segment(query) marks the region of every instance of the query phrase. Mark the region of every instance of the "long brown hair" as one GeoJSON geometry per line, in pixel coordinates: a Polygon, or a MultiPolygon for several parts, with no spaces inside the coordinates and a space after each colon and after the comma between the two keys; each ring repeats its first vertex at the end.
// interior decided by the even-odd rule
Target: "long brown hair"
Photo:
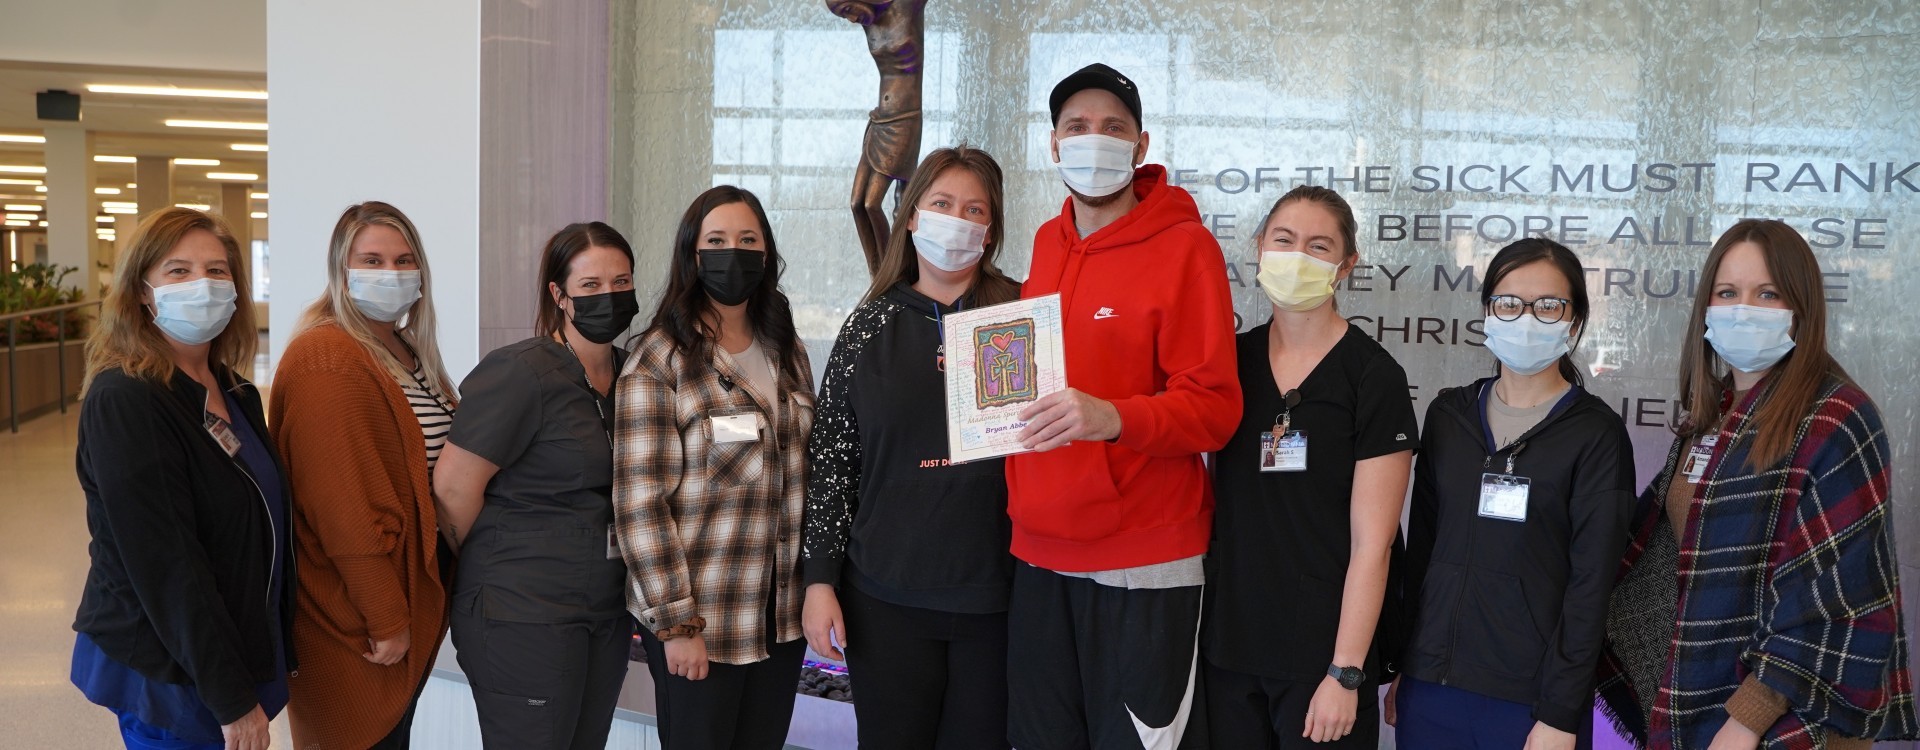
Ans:
{"type": "Polygon", "coordinates": [[[913,245],[908,225],[920,201],[940,175],[953,168],[967,169],[978,179],[988,194],[989,222],[984,254],[976,267],[969,293],[977,307],[1012,301],[1020,296],[1020,285],[1009,278],[994,263],[1003,238],[1004,208],[1002,170],[992,156],[984,151],[962,144],[932,151],[917,168],[898,199],[892,229],[870,286],[862,300],[863,304],[879,298],[900,282],[915,283],[919,277],[918,255],[913,245]]]}
{"type": "Polygon", "coordinates": [[[252,301],[252,287],[238,244],[225,223],[218,216],[189,208],[171,207],[152,212],[141,220],[123,250],[96,324],[85,345],[86,364],[82,387],[83,394],[99,372],[118,368],[129,375],[163,385],[168,384],[175,369],[172,347],[142,301],[146,273],[162,261],[188,234],[196,230],[207,230],[222,243],[236,292],[235,311],[223,331],[209,343],[208,363],[239,373],[251,367],[258,341],[252,301]]]}
{"type": "Polygon", "coordinates": [[[709,329],[705,319],[711,304],[700,276],[698,242],[702,223],[708,214],[725,204],[742,203],[750,209],[759,224],[761,244],[766,255],[761,283],[748,295],[746,314],[757,339],[771,343],[778,362],[775,366],[796,381],[804,381],[811,374],[802,372],[799,363],[801,345],[794,325],[789,298],[778,288],[785,267],[763,206],[752,192],[729,184],[708,189],[695,198],[684,213],[675,234],[666,287],[661,296],[648,330],[659,329],[670,339],[689,370],[703,367],[708,348],[719,334],[709,329]]]}
{"type": "Polygon", "coordinates": [[[1695,295],[1679,369],[1679,399],[1686,411],[1675,416],[1670,427],[1679,437],[1693,437],[1717,430],[1723,414],[1722,399],[1731,386],[1729,368],[1705,339],[1705,318],[1721,263],[1732,247],[1745,242],[1754,243],[1761,251],[1774,287],[1794,315],[1792,335],[1795,347],[1774,365],[1761,387],[1768,389],[1753,417],[1757,434],[1747,462],[1750,468],[1768,467],[1786,455],[1798,435],[1798,424],[1810,410],[1828,376],[1851,384],[1851,379],[1828,351],[1826,341],[1826,306],[1821,269],[1807,242],[1796,230],[1777,220],[1748,219],[1738,222],[1721,235],[1707,256],[1695,295]]]}
{"type": "Polygon", "coordinates": [[[352,246],[360,231],[369,226],[380,225],[396,229],[412,252],[421,277],[420,298],[413,303],[404,318],[404,326],[396,324],[396,331],[412,345],[417,360],[428,381],[444,397],[457,401],[455,384],[446,371],[437,343],[437,323],[433,301],[432,277],[427,257],[416,227],[399,209],[383,202],[369,201],[349,207],[337,221],[330,240],[328,258],[328,284],[324,292],[303,313],[294,330],[293,338],[317,325],[332,323],[361,344],[371,357],[397,378],[408,379],[410,375],[375,336],[370,323],[352,300],[347,281],[352,246]]]}

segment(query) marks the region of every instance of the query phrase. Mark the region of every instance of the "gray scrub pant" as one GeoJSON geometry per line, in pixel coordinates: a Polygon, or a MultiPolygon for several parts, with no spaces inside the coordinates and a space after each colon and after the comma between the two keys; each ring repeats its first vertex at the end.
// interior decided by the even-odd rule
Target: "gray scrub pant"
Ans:
{"type": "Polygon", "coordinates": [[[633,621],[629,614],[602,621],[541,624],[490,620],[478,613],[464,614],[454,607],[451,632],[459,662],[472,687],[485,750],[604,750],[628,664],[633,621]]]}

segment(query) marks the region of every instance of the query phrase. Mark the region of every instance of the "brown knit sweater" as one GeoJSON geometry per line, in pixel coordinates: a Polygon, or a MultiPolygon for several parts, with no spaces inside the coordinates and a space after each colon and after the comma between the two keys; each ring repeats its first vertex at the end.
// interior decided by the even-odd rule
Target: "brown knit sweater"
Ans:
{"type": "Polygon", "coordinates": [[[293,637],[300,669],[290,677],[290,724],[297,749],[368,748],[396,727],[436,654],[446,627],[446,585],[439,577],[436,559],[436,513],[431,494],[423,433],[396,380],[355,339],[335,326],[322,324],[295,337],[283,355],[271,387],[270,424],[292,488],[299,587],[293,637]],[[368,639],[388,639],[410,629],[411,645],[403,660],[391,666],[377,666],[361,656],[370,650],[368,639]]]}

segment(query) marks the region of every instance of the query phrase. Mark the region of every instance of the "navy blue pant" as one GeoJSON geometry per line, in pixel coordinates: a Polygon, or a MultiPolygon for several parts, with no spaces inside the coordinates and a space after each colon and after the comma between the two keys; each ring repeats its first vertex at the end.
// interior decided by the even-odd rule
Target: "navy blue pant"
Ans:
{"type": "Polygon", "coordinates": [[[139,719],[135,711],[118,712],[119,722],[124,743],[128,750],[222,750],[225,742],[201,743],[184,739],[162,728],[147,724],[139,719]]]}
{"type": "MultiPolygon", "coordinates": [[[[1528,705],[1494,698],[1461,689],[1403,677],[1397,695],[1396,747],[1412,750],[1517,750],[1523,747],[1535,723],[1528,705]]],[[[1589,720],[1576,735],[1576,749],[1590,750],[1592,746],[1592,728],[1589,720]]]]}

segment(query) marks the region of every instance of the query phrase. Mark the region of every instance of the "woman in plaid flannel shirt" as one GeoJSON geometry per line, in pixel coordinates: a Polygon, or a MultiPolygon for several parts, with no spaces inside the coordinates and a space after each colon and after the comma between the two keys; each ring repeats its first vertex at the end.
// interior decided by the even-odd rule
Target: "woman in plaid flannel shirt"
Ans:
{"type": "Polygon", "coordinates": [[[682,219],[672,253],[669,281],[653,321],[618,381],[614,491],[617,534],[629,573],[628,608],[640,622],[655,688],[663,748],[781,748],[785,742],[802,655],[800,560],[807,445],[814,412],[809,359],[794,330],[789,303],[779,289],[781,260],[757,197],[739,188],[721,185],[698,196],[682,219]]]}
{"type": "Polygon", "coordinates": [[[1680,368],[1680,402],[1687,408],[1664,468],[1643,494],[1609,615],[1609,653],[1602,665],[1601,696],[1617,725],[1643,746],[1661,748],[1866,748],[1875,740],[1912,738],[1916,724],[1889,511],[1889,444],[1876,407],[1827,352],[1824,288],[1818,263],[1802,236],[1780,221],[1744,220],[1727,230],[1707,257],[1689,323],[1680,368]]]}

